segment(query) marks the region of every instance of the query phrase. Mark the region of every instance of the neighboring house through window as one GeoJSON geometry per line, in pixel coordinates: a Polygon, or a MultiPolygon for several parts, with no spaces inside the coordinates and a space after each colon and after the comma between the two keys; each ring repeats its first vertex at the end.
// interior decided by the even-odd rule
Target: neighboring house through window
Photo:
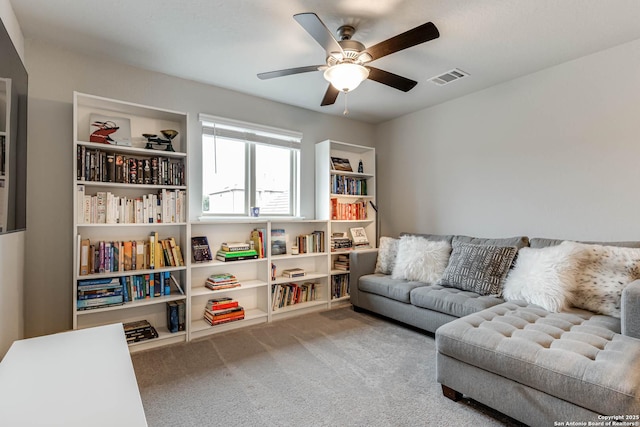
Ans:
{"type": "Polygon", "coordinates": [[[201,114],[200,114],[202,126],[202,199],[203,215],[220,216],[250,216],[252,207],[260,207],[260,216],[296,216],[299,212],[299,159],[302,133],[201,114]]]}

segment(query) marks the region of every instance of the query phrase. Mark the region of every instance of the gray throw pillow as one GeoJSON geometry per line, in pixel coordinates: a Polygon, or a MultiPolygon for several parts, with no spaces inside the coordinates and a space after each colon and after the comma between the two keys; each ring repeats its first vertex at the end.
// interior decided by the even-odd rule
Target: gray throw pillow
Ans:
{"type": "Polygon", "coordinates": [[[440,285],[474,292],[481,295],[501,295],[503,283],[517,252],[517,248],[510,246],[500,246],[478,245],[466,243],[454,243],[449,262],[440,281],[440,285]]]}

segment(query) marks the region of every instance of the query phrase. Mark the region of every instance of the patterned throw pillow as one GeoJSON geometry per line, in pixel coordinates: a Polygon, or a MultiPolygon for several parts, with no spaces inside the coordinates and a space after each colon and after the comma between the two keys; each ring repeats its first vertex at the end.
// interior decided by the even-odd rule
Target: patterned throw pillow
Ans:
{"type": "Polygon", "coordinates": [[[382,236],[380,239],[375,271],[375,273],[390,275],[393,271],[395,265],[398,248],[398,246],[400,239],[382,236]]]}
{"type": "Polygon", "coordinates": [[[517,247],[507,247],[469,244],[465,243],[454,243],[450,259],[439,284],[450,287],[473,292],[482,295],[500,295],[502,291],[502,285],[517,252],[517,247]]]}
{"type": "Polygon", "coordinates": [[[451,250],[451,245],[446,241],[432,241],[420,236],[404,235],[400,239],[396,261],[392,274],[392,278],[397,279],[402,279],[427,283],[435,283],[440,280],[448,262],[451,250]]]}
{"type": "Polygon", "coordinates": [[[609,246],[580,244],[575,244],[584,248],[587,254],[580,266],[580,270],[576,277],[576,286],[573,296],[573,306],[618,318],[621,316],[620,310],[622,289],[631,282],[640,278],[640,249],[609,246]]]}

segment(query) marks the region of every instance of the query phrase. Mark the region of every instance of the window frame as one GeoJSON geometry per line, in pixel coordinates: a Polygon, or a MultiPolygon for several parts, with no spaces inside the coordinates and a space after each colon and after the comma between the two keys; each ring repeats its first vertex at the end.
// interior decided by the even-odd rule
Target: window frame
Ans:
{"type": "MultiPolygon", "coordinates": [[[[203,217],[212,219],[229,217],[238,218],[244,218],[251,217],[251,207],[256,205],[257,185],[256,168],[257,160],[256,149],[257,145],[286,148],[289,152],[289,212],[280,214],[276,213],[260,213],[260,216],[281,218],[298,217],[300,210],[300,162],[302,133],[289,130],[231,119],[200,113],[199,118],[201,129],[201,144],[204,142],[204,135],[217,136],[245,143],[245,172],[244,181],[246,190],[244,196],[244,213],[217,213],[205,212],[203,206],[205,195],[203,186],[200,191],[201,213],[203,217]]],[[[201,185],[204,186],[204,172],[206,159],[202,155],[202,166],[201,185]]],[[[201,145],[201,155],[203,149],[203,145],[201,145]]]]}

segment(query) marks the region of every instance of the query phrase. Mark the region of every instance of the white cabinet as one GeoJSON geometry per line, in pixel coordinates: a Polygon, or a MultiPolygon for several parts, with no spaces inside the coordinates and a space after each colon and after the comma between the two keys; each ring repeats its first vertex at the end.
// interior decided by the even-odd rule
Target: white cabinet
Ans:
{"type": "MultiPolygon", "coordinates": [[[[329,221],[329,236],[334,238],[341,235],[351,240],[351,228],[363,228],[371,248],[375,248],[377,240],[377,226],[375,169],[376,165],[375,148],[335,141],[328,140],[316,143],[316,218],[329,221]]],[[[348,300],[348,276],[349,270],[345,268],[342,255],[348,254],[352,250],[366,250],[366,248],[350,249],[332,248],[329,263],[329,270],[331,275],[330,288],[331,303],[336,303],[348,300]],[[335,268],[337,261],[339,268],[335,268]]]]}
{"type": "Polygon", "coordinates": [[[73,223],[74,246],[73,327],[79,329],[113,323],[147,320],[158,331],[159,337],[129,345],[132,351],[170,343],[186,341],[188,336],[188,321],[181,331],[170,333],[168,329],[166,303],[170,301],[188,301],[188,260],[179,261],[179,254],[184,258],[188,255],[187,138],[187,114],[135,104],[75,92],[74,99],[73,183],[74,218],[73,223]],[[104,298],[86,289],[87,280],[99,280],[123,283],[127,289],[123,304],[116,305],[117,293],[104,290],[104,298]],[[177,135],[170,141],[174,151],[166,151],[167,144],[155,144],[148,148],[144,134],[155,134],[159,140],[166,140],[167,130],[177,131],[177,135]],[[105,143],[91,142],[91,133],[100,130],[105,143]],[[164,285],[149,289],[150,281],[164,285]],[[151,246],[152,237],[163,244],[151,246]],[[152,251],[159,251],[159,255],[150,260],[152,251]],[[174,279],[186,293],[180,293],[174,279]]]}

